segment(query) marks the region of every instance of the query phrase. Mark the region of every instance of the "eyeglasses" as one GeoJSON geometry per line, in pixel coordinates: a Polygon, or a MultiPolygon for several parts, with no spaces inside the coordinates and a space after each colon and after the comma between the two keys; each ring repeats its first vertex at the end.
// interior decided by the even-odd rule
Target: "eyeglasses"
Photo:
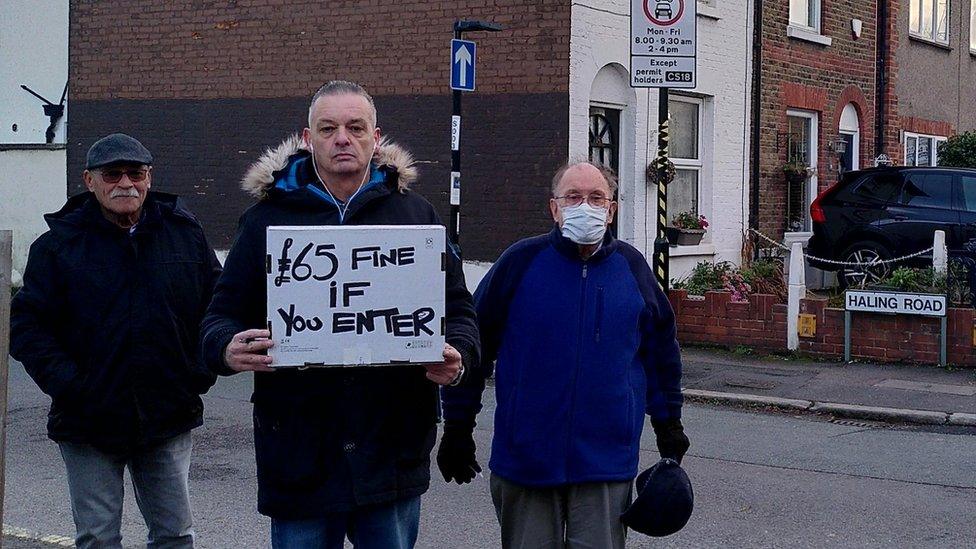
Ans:
{"type": "Polygon", "coordinates": [[[612,199],[602,194],[596,194],[584,195],[577,193],[571,193],[566,195],[553,197],[556,200],[563,206],[572,207],[579,206],[585,198],[587,203],[592,207],[601,208],[605,208],[612,200],[612,199]]]}
{"type": "Polygon", "coordinates": [[[106,183],[115,184],[121,181],[122,177],[127,176],[131,182],[141,182],[147,178],[149,171],[148,169],[134,168],[130,169],[114,168],[113,169],[99,170],[101,177],[106,183]]]}

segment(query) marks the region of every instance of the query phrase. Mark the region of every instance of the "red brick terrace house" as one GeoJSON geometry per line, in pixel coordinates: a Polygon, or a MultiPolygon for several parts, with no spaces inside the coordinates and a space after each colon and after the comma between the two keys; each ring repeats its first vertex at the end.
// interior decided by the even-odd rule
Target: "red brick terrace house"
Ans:
{"type": "Polygon", "coordinates": [[[894,164],[937,165],[937,144],[955,133],[976,129],[976,0],[858,0],[792,0],[788,2],[765,2],[756,23],[761,40],[756,61],[759,90],[754,118],[753,169],[751,185],[752,227],[788,245],[795,241],[806,242],[810,235],[809,205],[819,192],[837,181],[843,171],[874,166],[876,157],[884,153],[894,164]],[[810,177],[804,181],[788,181],[782,167],[791,160],[810,167],[810,177]]]}
{"type": "Polygon", "coordinates": [[[761,16],[761,51],[757,60],[760,91],[758,110],[758,130],[754,134],[754,162],[759,168],[752,180],[753,226],[762,232],[789,245],[794,241],[806,242],[810,235],[809,205],[820,190],[837,181],[841,171],[872,165],[875,157],[891,148],[893,143],[876,143],[876,91],[878,87],[878,6],[875,0],[844,2],[837,0],[793,0],[789,2],[765,2],[761,16]],[[788,162],[796,162],[810,167],[808,179],[789,182],[782,168],[788,162]]]}

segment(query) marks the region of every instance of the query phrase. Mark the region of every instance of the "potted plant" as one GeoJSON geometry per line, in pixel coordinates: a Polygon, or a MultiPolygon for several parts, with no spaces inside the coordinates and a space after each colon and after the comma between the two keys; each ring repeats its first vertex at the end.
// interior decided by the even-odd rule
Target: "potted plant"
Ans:
{"type": "Polygon", "coordinates": [[[705,216],[700,215],[693,211],[685,211],[678,214],[672,222],[673,226],[666,229],[667,237],[671,245],[695,245],[699,244],[709,224],[705,216]]]}
{"type": "Polygon", "coordinates": [[[798,183],[806,180],[809,176],[809,168],[803,163],[799,161],[793,160],[783,164],[783,170],[788,181],[792,183],[798,183]]]}

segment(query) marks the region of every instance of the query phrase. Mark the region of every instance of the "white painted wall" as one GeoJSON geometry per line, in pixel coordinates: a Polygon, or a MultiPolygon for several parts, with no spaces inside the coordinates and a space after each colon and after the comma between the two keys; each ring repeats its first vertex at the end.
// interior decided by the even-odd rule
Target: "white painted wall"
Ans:
{"type": "Polygon", "coordinates": [[[68,0],[0,0],[0,229],[13,229],[13,283],[19,286],[30,243],[47,229],[42,214],[58,210],[63,204],[67,195],[65,138],[67,111],[55,128],[54,145],[46,145],[45,133],[50,121],[43,111],[43,102],[22,89],[21,84],[26,85],[53,103],[59,103],[68,75],[68,0]]]}
{"type": "MultiPolygon", "coordinates": [[[[705,98],[705,117],[703,125],[703,178],[699,209],[709,220],[711,225],[701,246],[673,248],[669,274],[672,279],[682,278],[699,261],[706,260],[739,262],[743,234],[748,222],[748,150],[751,65],[752,0],[720,2],[714,7],[699,4],[698,37],[698,88],[681,92],[705,98]]],[[[626,0],[580,0],[572,6],[570,77],[569,156],[582,156],[588,153],[589,104],[602,98],[591,95],[605,89],[606,85],[592,86],[601,69],[611,64],[629,68],[629,20],[630,2],[626,0]]],[[[657,143],[657,89],[633,89],[633,116],[627,129],[622,115],[621,172],[621,238],[647,254],[653,247],[656,215],[656,189],[646,185],[644,169],[655,158],[657,143]]]]}
{"type": "MultiPolygon", "coordinates": [[[[53,103],[59,102],[68,77],[68,0],[1,0],[0,5],[0,144],[25,143],[45,143],[45,131],[51,121],[43,112],[43,102],[22,89],[20,85],[26,85],[53,103]]],[[[56,128],[55,143],[65,143],[65,115],[56,128]]]]}
{"type": "Polygon", "coordinates": [[[12,281],[15,286],[21,285],[21,279],[30,244],[49,228],[43,219],[43,214],[57,211],[64,205],[66,194],[65,173],[66,153],[63,148],[56,150],[18,150],[0,151],[0,229],[13,229],[13,274],[12,281]]]}

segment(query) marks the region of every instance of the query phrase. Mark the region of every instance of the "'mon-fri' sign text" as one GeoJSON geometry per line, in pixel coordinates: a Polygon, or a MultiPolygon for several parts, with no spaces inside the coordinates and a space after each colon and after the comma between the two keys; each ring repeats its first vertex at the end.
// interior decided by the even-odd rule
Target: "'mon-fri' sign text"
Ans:
{"type": "Polygon", "coordinates": [[[285,227],[267,228],[267,319],[275,345],[270,351],[275,366],[346,366],[441,362],[444,343],[445,280],[444,267],[445,231],[441,226],[345,226],[285,227]]]}

